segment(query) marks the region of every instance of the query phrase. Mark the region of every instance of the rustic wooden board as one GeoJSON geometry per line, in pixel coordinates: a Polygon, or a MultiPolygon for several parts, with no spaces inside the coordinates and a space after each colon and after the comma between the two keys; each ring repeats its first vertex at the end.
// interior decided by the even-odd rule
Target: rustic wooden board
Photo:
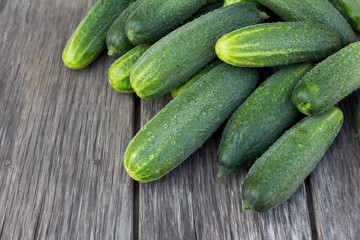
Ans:
{"type": "Polygon", "coordinates": [[[125,149],[135,132],[171,100],[169,96],[150,101],[141,101],[130,94],[121,94],[113,91],[107,82],[107,69],[113,60],[104,55],[87,69],[76,71],[66,69],[61,60],[61,52],[68,38],[77,25],[96,0],[81,1],[59,0],[55,1],[35,0],[31,2],[16,0],[0,0],[0,50],[2,54],[0,61],[0,239],[213,239],[358,239],[360,235],[359,221],[360,217],[360,147],[355,125],[355,95],[351,96],[340,105],[345,113],[345,123],[340,135],[312,175],[290,200],[274,210],[261,214],[243,211],[240,193],[240,189],[245,173],[227,177],[220,181],[216,179],[217,166],[215,157],[221,133],[221,129],[179,167],[159,181],[146,184],[134,183],[122,167],[122,160],[125,149]]]}
{"type": "MultiPolygon", "coordinates": [[[[216,158],[221,131],[217,131],[203,146],[181,165],[169,174],[157,181],[139,185],[139,239],[146,239],[311,239],[311,228],[305,186],[303,185],[290,201],[267,213],[256,213],[244,211],[242,205],[240,188],[246,173],[226,177],[219,181],[216,176],[218,170],[216,158]]],[[[141,114],[141,127],[169,101],[171,97],[164,97],[153,101],[142,101],[141,114]]]]}
{"type": "Polygon", "coordinates": [[[311,186],[317,231],[319,235],[319,239],[360,239],[360,141],[357,133],[356,120],[356,94],[353,94],[340,104],[340,108],[344,111],[344,125],[339,135],[318,166],[311,175],[311,186]]]}
{"type": "MultiPolygon", "coordinates": [[[[310,180],[313,199],[313,205],[315,216],[315,223],[319,239],[360,239],[360,145],[360,141],[358,135],[356,121],[357,105],[360,94],[358,92],[351,95],[338,105],[344,113],[344,123],[341,131],[339,135],[315,170],[311,175],[310,180]]],[[[360,41],[360,33],[356,36],[360,41]]]]}
{"type": "Polygon", "coordinates": [[[112,59],[102,57],[94,64],[85,70],[73,71],[66,69],[61,60],[61,54],[66,42],[73,30],[96,0],[86,1],[59,0],[55,1],[42,0],[26,1],[17,0],[11,1],[0,0],[0,49],[1,53],[0,64],[0,227],[0,239],[131,239],[133,235],[133,182],[126,174],[121,161],[124,151],[134,132],[134,99],[132,95],[119,94],[112,90],[107,81],[107,71],[112,59]]]}

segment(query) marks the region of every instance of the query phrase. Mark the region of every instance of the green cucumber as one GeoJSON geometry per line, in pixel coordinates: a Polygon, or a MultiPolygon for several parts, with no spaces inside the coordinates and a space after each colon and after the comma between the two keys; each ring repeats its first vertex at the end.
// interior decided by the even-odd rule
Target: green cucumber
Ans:
{"type": "Polygon", "coordinates": [[[89,12],[76,29],[67,44],[63,52],[62,56],[64,64],[69,68],[74,69],[81,69],[87,66],[91,63],[102,53],[106,46],[106,35],[110,27],[118,16],[133,0],[99,0],[89,12]]]}
{"type": "Polygon", "coordinates": [[[253,4],[257,7],[260,7],[261,9],[261,4],[259,3],[255,0],[225,0],[224,2],[224,6],[225,6],[236,3],[243,2],[247,2],[253,4]]]}
{"type": "Polygon", "coordinates": [[[242,105],[233,113],[224,130],[221,140],[217,160],[220,167],[219,178],[228,173],[236,173],[247,168],[271,146],[299,116],[299,112],[293,104],[291,100],[291,95],[294,88],[301,79],[313,66],[311,63],[297,65],[292,65],[279,71],[272,76],[260,85],[242,105]]]}
{"type": "Polygon", "coordinates": [[[279,139],[275,142],[273,146],[260,157],[251,168],[242,185],[242,196],[245,210],[250,210],[263,212],[275,207],[289,198],[299,187],[307,176],[311,173],[323,156],[337,135],[343,123],[343,114],[338,108],[334,107],[328,111],[319,115],[305,118],[288,131],[279,139]]]}
{"type": "Polygon", "coordinates": [[[360,32],[360,0],[330,0],[330,1],[339,11],[350,24],[356,31],[360,32]]]}
{"type": "Polygon", "coordinates": [[[238,68],[223,63],[214,68],[172,101],[143,127],[136,135],[130,143],[125,152],[124,163],[125,168],[129,175],[134,179],[141,182],[149,182],[160,178],[169,172],[180,164],[205,142],[208,137],[221,125],[237,106],[241,104],[253,90],[256,86],[258,79],[258,74],[256,69],[238,68]]]}
{"type": "Polygon", "coordinates": [[[113,56],[121,56],[134,47],[134,46],[128,38],[125,31],[125,24],[130,15],[133,14],[140,4],[142,0],[137,0],[129,5],[119,16],[112,25],[109,30],[107,34],[106,39],[107,48],[109,49],[108,54],[108,55],[113,56]]]}
{"type": "Polygon", "coordinates": [[[161,96],[171,91],[172,89],[181,85],[202,68],[212,61],[216,56],[214,47],[218,39],[225,34],[239,28],[259,22],[261,18],[257,9],[252,5],[248,3],[237,3],[217,9],[190,22],[175,30],[154,44],[139,60],[132,71],[130,79],[133,88],[139,97],[149,99],[161,96]]]}
{"type": "Polygon", "coordinates": [[[360,42],[357,42],[350,45],[329,57],[319,64],[311,71],[307,74],[304,77],[294,90],[292,97],[293,102],[302,113],[309,115],[319,113],[327,110],[351,93],[360,87],[360,42]]]}
{"type": "Polygon", "coordinates": [[[355,41],[356,41],[355,34],[351,27],[335,7],[327,0],[257,0],[258,2],[267,7],[282,18],[287,21],[306,21],[314,23],[319,23],[324,25],[336,31],[340,37],[342,46],[345,46],[355,41]]]}
{"type": "Polygon", "coordinates": [[[180,1],[176,0],[146,0],[141,5],[126,21],[126,33],[131,42],[137,45],[140,44],[149,44],[156,41],[171,31],[190,17],[206,4],[207,0],[184,0],[180,1]]]}
{"type": "Polygon", "coordinates": [[[148,45],[139,45],[134,48],[121,57],[113,63],[110,67],[108,77],[109,77],[109,81],[112,87],[117,91],[127,93],[134,92],[131,86],[130,81],[130,74],[134,66],[138,60],[142,55],[149,47],[148,45]]]}
{"type": "Polygon", "coordinates": [[[191,86],[204,75],[217,66],[221,63],[223,63],[219,60],[215,60],[207,65],[196,74],[192,77],[185,83],[182,85],[176,88],[171,91],[171,94],[173,98],[177,97],[179,94],[187,89],[191,86]]]}
{"type": "Polygon", "coordinates": [[[216,52],[218,57],[225,62],[229,64],[241,67],[255,67],[274,66],[294,63],[315,61],[325,58],[338,50],[341,45],[339,37],[333,30],[326,28],[319,24],[315,25],[303,22],[282,22],[278,23],[267,23],[250,26],[236,30],[222,37],[216,45],[216,52]]]}

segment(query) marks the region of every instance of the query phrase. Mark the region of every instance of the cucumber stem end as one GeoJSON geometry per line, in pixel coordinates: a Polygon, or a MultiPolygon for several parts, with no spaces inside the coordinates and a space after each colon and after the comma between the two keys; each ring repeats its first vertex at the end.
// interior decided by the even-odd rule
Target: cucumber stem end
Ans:
{"type": "Polygon", "coordinates": [[[224,177],[227,173],[225,169],[221,168],[218,174],[217,175],[218,179],[220,179],[224,177]]]}

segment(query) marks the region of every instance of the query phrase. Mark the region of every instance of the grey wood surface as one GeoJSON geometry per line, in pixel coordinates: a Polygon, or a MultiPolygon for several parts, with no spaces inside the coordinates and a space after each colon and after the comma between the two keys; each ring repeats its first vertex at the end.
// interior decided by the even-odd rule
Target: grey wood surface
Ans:
{"type": "Polygon", "coordinates": [[[255,213],[242,210],[240,187],[246,173],[228,176],[221,180],[216,179],[217,170],[216,155],[222,127],[197,151],[181,165],[159,181],[145,184],[134,182],[126,173],[122,165],[122,160],[125,149],[135,132],[171,100],[168,96],[151,101],[143,101],[130,94],[120,94],[111,89],[107,80],[107,69],[114,60],[103,55],[92,65],[81,71],[68,70],[62,63],[61,54],[68,38],[95,1],[45,0],[21,1],[0,0],[0,96],[0,239],[192,239],[360,239],[360,145],[357,136],[355,120],[356,98],[354,93],[339,105],[345,114],[345,123],[340,135],[315,170],[290,200],[268,213],[255,213]]]}
{"type": "Polygon", "coordinates": [[[20,0],[6,1],[1,0],[0,21],[1,25],[0,92],[0,148],[0,239],[131,239],[133,235],[133,181],[127,176],[121,161],[126,146],[134,133],[134,96],[118,94],[108,86],[107,70],[112,60],[103,56],[93,65],[83,71],[70,71],[62,63],[61,54],[66,42],[73,30],[95,1],[79,2],[70,0],[52,1],[44,0],[24,1],[20,0]]]}

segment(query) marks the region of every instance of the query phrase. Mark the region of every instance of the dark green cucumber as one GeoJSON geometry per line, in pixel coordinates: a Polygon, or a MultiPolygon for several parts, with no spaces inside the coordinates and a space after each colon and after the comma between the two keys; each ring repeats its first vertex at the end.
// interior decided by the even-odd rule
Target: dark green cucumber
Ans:
{"type": "Polygon", "coordinates": [[[142,182],[152,181],[160,178],[169,172],[180,164],[205,142],[208,137],[219,127],[237,106],[241,104],[254,89],[258,80],[258,74],[255,69],[241,68],[237,68],[224,63],[214,68],[172,101],[143,127],[136,135],[130,143],[125,153],[124,162],[125,169],[133,179],[142,182]]]}
{"type": "Polygon", "coordinates": [[[294,63],[316,61],[327,57],[335,52],[340,48],[341,44],[339,37],[336,32],[319,24],[315,25],[303,22],[282,22],[278,23],[267,23],[250,26],[236,30],[222,37],[216,44],[216,52],[218,57],[225,62],[229,64],[241,67],[255,67],[274,66],[294,63]]]}
{"type": "Polygon", "coordinates": [[[256,7],[248,3],[237,3],[217,9],[190,22],[172,32],[157,42],[141,57],[131,73],[131,85],[139,97],[146,99],[154,98],[165,94],[169,92],[174,88],[186,82],[192,76],[202,68],[212,61],[216,56],[214,47],[218,39],[225,34],[239,28],[259,22],[261,19],[256,7]]]}
{"type": "Polygon", "coordinates": [[[87,66],[99,56],[106,47],[106,35],[110,27],[118,16],[133,0],[99,0],[90,11],[78,26],[68,42],[62,54],[63,61],[68,68],[75,69],[81,69],[87,66]]]}
{"type": "Polygon", "coordinates": [[[275,142],[273,146],[260,157],[251,168],[242,185],[242,196],[245,210],[250,210],[263,212],[275,207],[289,198],[299,187],[307,176],[311,173],[323,156],[337,135],[343,123],[343,114],[338,108],[335,107],[320,115],[305,118],[292,128],[285,133],[280,139],[275,142]]]}
{"type": "Polygon", "coordinates": [[[137,0],[129,5],[119,16],[112,25],[109,30],[106,37],[106,42],[108,50],[108,55],[113,56],[121,56],[134,47],[134,46],[128,38],[125,32],[125,24],[130,15],[133,14],[140,4],[142,0],[137,0]]]}
{"type": "Polygon", "coordinates": [[[294,90],[292,97],[293,102],[302,113],[310,115],[325,111],[333,106],[352,92],[360,87],[360,42],[357,42],[350,45],[329,57],[319,64],[311,71],[307,74],[304,77],[294,90]]]}
{"type": "Polygon", "coordinates": [[[314,65],[308,63],[307,64],[295,65],[290,66],[279,71],[272,76],[260,85],[242,105],[233,113],[224,130],[220,144],[217,161],[220,167],[219,178],[228,173],[236,173],[248,167],[270,147],[298,117],[299,112],[293,104],[291,100],[291,95],[295,86],[301,79],[314,65]]]}
{"type": "Polygon", "coordinates": [[[112,87],[117,91],[127,93],[134,92],[131,86],[130,81],[130,74],[134,66],[138,60],[142,55],[149,47],[148,45],[139,45],[134,48],[121,57],[113,63],[110,67],[108,77],[109,77],[109,81],[112,87]]]}
{"type": "Polygon", "coordinates": [[[324,25],[336,31],[340,37],[342,45],[343,47],[355,41],[355,34],[351,27],[335,7],[327,0],[257,0],[257,1],[270,9],[282,18],[287,21],[306,21],[314,23],[319,23],[324,25]]]}
{"type": "Polygon", "coordinates": [[[207,65],[196,74],[187,81],[187,82],[180,86],[176,88],[171,91],[171,94],[173,98],[177,97],[179,94],[187,89],[191,86],[204,75],[214,68],[215,67],[222,63],[223,62],[219,60],[215,60],[207,65]]]}
{"type": "Polygon", "coordinates": [[[207,3],[207,0],[180,0],[182,1],[174,0],[146,0],[141,5],[126,21],[126,33],[131,42],[135,44],[149,44],[154,42],[173,30],[196,12],[207,3]]]}
{"type": "Polygon", "coordinates": [[[330,1],[339,11],[344,17],[351,25],[356,31],[360,32],[360,0],[330,0],[330,1]]]}

